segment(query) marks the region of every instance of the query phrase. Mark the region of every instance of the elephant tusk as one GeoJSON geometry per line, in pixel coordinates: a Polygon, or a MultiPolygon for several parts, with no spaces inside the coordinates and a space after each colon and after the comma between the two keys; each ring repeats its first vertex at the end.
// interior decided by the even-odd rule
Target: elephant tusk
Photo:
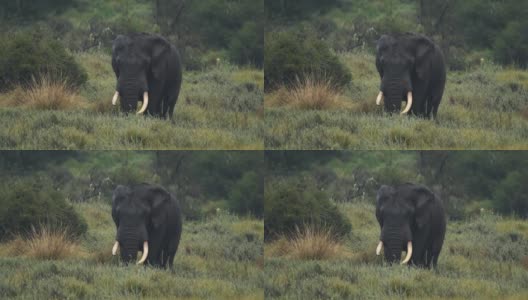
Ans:
{"type": "Polygon", "coordinates": [[[407,254],[405,258],[401,263],[403,266],[403,264],[407,264],[410,260],[412,256],[412,252],[413,250],[412,245],[412,241],[408,241],[407,246],[407,254]]]}
{"type": "Polygon", "coordinates": [[[383,93],[384,92],[380,91],[377,97],[376,101],[376,105],[379,105],[377,106],[381,105],[381,102],[383,98],[383,93]]]}
{"type": "Polygon", "coordinates": [[[376,249],[376,255],[378,255],[378,257],[381,253],[381,251],[383,247],[383,243],[384,242],[380,241],[376,249]]]}
{"type": "Polygon", "coordinates": [[[144,263],[147,258],[148,254],[148,242],[146,241],[144,241],[143,246],[143,253],[141,259],[136,263],[139,265],[144,263]]]}
{"type": "Polygon", "coordinates": [[[119,243],[120,242],[116,241],[112,249],[112,254],[114,257],[117,253],[117,251],[119,247],[119,243]]]}
{"type": "Polygon", "coordinates": [[[114,105],[114,107],[117,103],[117,102],[119,95],[118,91],[116,91],[112,99],[112,105],[114,105]]]}
{"type": "Polygon", "coordinates": [[[148,103],[148,92],[144,92],[143,97],[143,103],[141,109],[136,113],[139,114],[143,114],[147,107],[148,103]]]}
{"type": "Polygon", "coordinates": [[[403,114],[407,114],[409,111],[412,105],[412,101],[413,101],[412,97],[412,93],[410,90],[407,94],[407,103],[405,109],[401,112],[402,116],[403,114]]]}

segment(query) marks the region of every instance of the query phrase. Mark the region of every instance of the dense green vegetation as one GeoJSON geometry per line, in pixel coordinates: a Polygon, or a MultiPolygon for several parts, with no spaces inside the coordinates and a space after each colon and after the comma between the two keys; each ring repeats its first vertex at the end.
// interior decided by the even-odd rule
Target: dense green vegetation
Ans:
{"type": "MultiPolygon", "coordinates": [[[[368,1],[340,0],[313,6],[313,1],[266,1],[266,41],[278,41],[282,35],[301,36],[297,41],[318,40],[338,56],[340,62],[350,71],[352,78],[342,89],[336,89],[327,80],[311,81],[297,81],[292,88],[290,79],[275,80],[273,90],[266,94],[266,123],[265,146],[269,149],[521,149],[527,148],[528,72],[524,70],[526,42],[522,28],[526,28],[522,11],[526,11],[526,4],[515,1],[460,1],[456,2],[434,1],[368,1]],[[374,104],[380,81],[374,62],[376,40],[383,34],[405,31],[419,32],[431,37],[442,48],[448,64],[446,89],[439,110],[437,123],[411,117],[387,116],[374,104]],[[288,7],[304,5],[308,9],[289,12],[288,7]]],[[[297,50],[303,44],[292,39],[293,45],[284,48],[279,57],[288,58],[282,68],[290,67],[289,72],[293,74],[314,73],[305,71],[297,61],[304,61],[297,50]]],[[[265,70],[277,68],[271,63],[265,70]]],[[[266,72],[266,78],[275,74],[266,72]]],[[[326,75],[324,70],[319,76],[326,75]]]]}
{"type": "Polygon", "coordinates": [[[343,236],[349,233],[351,226],[347,219],[342,216],[335,204],[331,202],[326,193],[318,188],[315,181],[310,178],[296,178],[292,179],[276,178],[277,179],[267,181],[264,206],[266,219],[265,230],[266,239],[271,239],[275,238],[279,235],[290,235],[307,226],[314,227],[329,227],[332,234],[338,236],[343,236]]]}
{"type": "Polygon", "coordinates": [[[292,183],[301,180],[306,183],[303,188],[313,194],[293,201],[282,198],[281,211],[294,211],[305,207],[313,216],[324,212],[310,205],[316,192],[322,200],[334,204],[342,218],[352,226],[347,234],[340,236],[329,234],[330,223],[326,228],[303,232],[295,229],[293,224],[302,220],[302,213],[289,215],[290,227],[283,230],[294,234],[283,234],[273,239],[265,239],[265,297],[272,299],[321,299],[338,298],[353,299],[418,298],[422,299],[483,298],[522,299],[528,296],[526,285],[528,278],[528,210],[525,186],[527,154],[523,152],[497,151],[288,151],[267,151],[266,156],[266,169],[265,220],[278,218],[288,214],[268,210],[268,203],[272,202],[284,182],[292,183]],[[379,236],[379,225],[375,217],[375,202],[377,189],[383,184],[397,184],[411,182],[426,184],[442,199],[448,215],[447,234],[436,271],[385,264],[382,257],[374,255],[379,236]]]}
{"type": "Polygon", "coordinates": [[[266,68],[265,81],[265,86],[268,91],[275,88],[281,84],[292,85],[308,77],[318,80],[328,80],[330,84],[336,88],[341,88],[349,83],[351,79],[350,73],[346,66],[341,63],[336,55],[332,53],[325,43],[312,37],[308,37],[291,32],[283,32],[276,34],[267,36],[265,50],[266,54],[265,59],[266,68]]]}

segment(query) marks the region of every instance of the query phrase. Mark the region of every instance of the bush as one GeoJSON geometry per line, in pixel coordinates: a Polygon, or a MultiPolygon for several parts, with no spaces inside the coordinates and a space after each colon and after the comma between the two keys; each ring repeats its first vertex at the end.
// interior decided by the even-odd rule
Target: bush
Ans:
{"type": "Polygon", "coordinates": [[[16,234],[26,236],[31,233],[32,228],[40,229],[41,224],[46,224],[52,227],[67,228],[68,235],[78,236],[86,232],[87,228],[86,222],[77,214],[72,206],[66,202],[66,197],[61,191],[54,189],[51,181],[42,178],[34,177],[30,177],[12,181],[4,180],[0,187],[0,225],[0,240],[6,239],[7,235],[16,234]]]}
{"type": "Polygon", "coordinates": [[[21,32],[5,35],[0,38],[4,41],[0,47],[0,86],[9,88],[16,84],[26,85],[30,83],[33,77],[37,77],[41,74],[48,74],[49,76],[67,79],[67,84],[77,87],[83,84],[87,79],[87,74],[75,61],[73,56],[67,52],[60,42],[52,39],[38,31],[34,32],[21,32]]]}
{"type": "Polygon", "coordinates": [[[331,202],[325,192],[317,188],[315,183],[312,179],[304,178],[292,178],[290,179],[278,179],[267,184],[264,202],[265,232],[265,237],[275,237],[280,234],[289,235],[293,234],[296,227],[303,230],[306,225],[329,228],[332,234],[338,237],[346,235],[351,229],[351,224],[339,211],[336,205],[331,202]]]}
{"type": "Polygon", "coordinates": [[[341,88],[348,84],[351,79],[351,75],[348,69],[340,62],[338,57],[330,51],[329,47],[323,42],[317,39],[311,34],[306,34],[290,32],[281,32],[277,33],[267,33],[265,40],[265,57],[264,61],[265,69],[265,85],[266,89],[274,89],[281,85],[289,85],[294,84],[298,77],[302,81],[306,75],[316,79],[328,79],[336,88],[341,88]]]}

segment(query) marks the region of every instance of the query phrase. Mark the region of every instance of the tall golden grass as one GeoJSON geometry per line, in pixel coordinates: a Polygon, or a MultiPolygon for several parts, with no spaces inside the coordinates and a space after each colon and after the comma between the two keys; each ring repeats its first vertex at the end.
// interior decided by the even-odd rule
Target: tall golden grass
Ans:
{"type": "Polygon", "coordinates": [[[27,88],[20,86],[15,87],[14,89],[2,97],[4,105],[13,106],[22,106],[34,109],[47,110],[67,110],[77,108],[82,108],[86,105],[85,101],[68,83],[66,79],[44,74],[33,78],[27,88]]]}
{"type": "Polygon", "coordinates": [[[83,256],[85,254],[81,247],[71,238],[66,228],[59,229],[44,225],[40,225],[37,230],[34,226],[28,237],[17,236],[4,247],[6,247],[3,252],[10,256],[23,256],[47,260],[58,260],[67,258],[83,256]]]}
{"type": "Polygon", "coordinates": [[[351,254],[345,249],[338,238],[332,233],[331,229],[318,226],[305,225],[301,228],[297,227],[294,233],[291,237],[281,237],[266,248],[266,256],[286,256],[294,259],[309,260],[323,260],[350,257],[351,254]]]}
{"type": "Polygon", "coordinates": [[[265,99],[266,106],[288,106],[294,108],[309,110],[322,110],[343,108],[347,107],[347,103],[344,100],[340,91],[329,79],[321,78],[314,76],[305,76],[301,79],[297,78],[295,83],[291,88],[282,87],[271,95],[265,99]]]}

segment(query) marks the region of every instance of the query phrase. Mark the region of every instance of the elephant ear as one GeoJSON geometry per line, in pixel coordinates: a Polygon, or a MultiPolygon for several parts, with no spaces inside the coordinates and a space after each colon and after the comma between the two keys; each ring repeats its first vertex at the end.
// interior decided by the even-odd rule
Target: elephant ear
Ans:
{"type": "Polygon", "coordinates": [[[150,199],[151,210],[150,217],[150,221],[154,228],[159,228],[160,225],[166,222],[166,212],[165,208],[170,198],[170,194],[164,190],[160,188],[156,188],[152,190],[153,195],[150,199]]]}
{"type": "Polygon", "coordinates": [[[429,39],[425,37],[421,36],[417,36],[410,41],[414,47],[415,59],[415,71],[417,75],[420,79],[425,80],[431,71],[431,61],[430,57],[434,50],[434,46],[433,42],[429,39]]]}
{"type": "Polygon", "coordinates": [[[423,228],[424,225],[428,223],[431,218],[431,212],[430,207],[433,203],[435,195],[428,189],[424,187],[418,187],[415,190],[416,196],[414,200],[415,212],[415,222],[419,228],[423,228]]]}
{"type": "Polygon", "coordinates": [[[167,66],[167,56],[170,50],[170,44],[165,40],[159,37],[154,38],[151,55],[151,60],[150,64],[151,68],[151,72],[156,80],[160,80],[164,77],[166,72],[167,66]]]}

